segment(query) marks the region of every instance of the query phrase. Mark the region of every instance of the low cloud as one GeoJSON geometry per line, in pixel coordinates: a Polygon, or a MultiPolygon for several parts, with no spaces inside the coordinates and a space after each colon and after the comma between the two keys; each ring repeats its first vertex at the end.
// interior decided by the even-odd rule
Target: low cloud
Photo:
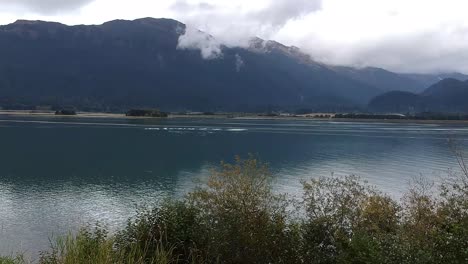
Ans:
{"type": "Polygon", "coordinates": [[[212,59],[216,59],[222,57],[221,44],[214,38],[206,33],[202,32],[195,28],[189,26],[186,29],[184,34],[180,36],[177,48],[179,49],[200,50],[200,53],[203,59],[211,60],[212,59]]]}
{"type": "Polygon", "coordinates": [[[465,33],[457,32],[453,32],[435,31],[410,35],[406,35],[390,38],[390,37],[348,49],[343,49],[341,56],[334,55],[331,59],[330,63],[341,64],[345,64],[357,66],[369,66],[380,67],[391,70],[401,72],[436,73],[459,72],[468,73],[468,45],[468,26],[465,33]]]}
{"type": "Polygon", "coordinates": [[[281,27],[289,21],[318,10],[321,8],[321,1],[315,0],[274,0],[265,8],[255,12],[252,12],[247,16],[264,24],[269,25],[274,28],[275,27],[281,27]]]}
{"type": "Polygon", "coordinates": [[[80,8],[94,1],[95,0],[0,0],[0,10],[2,11],[15,9],[16,10],[21,10],[33,12],[46,15],[54,14],[59,12],[63,12],[72,11],[80,8]]]}
{"type": "MultiPolygon", "coordinates": [[[[336,10],[330,7],[319,14],[310,16],[303,20],[286,25],[274,38],[299,47],[308,53],[315,59],[328,64],[353,66],[358,67],[379,67],[398,72],[415,73],[436,73],[459,72],[468,74],[468,20],[463,10],[468,9],[468,3],[455,0],[447,0],[447,4],[429,0],[424,1],[415,0],[415,5],[405,5],[400,3],[398,11],[390,12],[394,6],[382,7],[381,11],[376,7],[370,7],[375,13],[364,12],[359,16],[353,12],[341,13],[337,5],[336,10]],[[423,5],[425,9],[424,13],[416,13],[423,5]],[[307,25],[311,25],[307,30],[297,31],[293,30],[299,28],[305,29],[307,25]],[[336,17],[342,17],[337,22],[336,17]],[[312,25],[321,25],[321,27],[316,27],[312,25]]],[[[341,7],[352,11],[352,4],[349,8],[341,7]]]]}
{"type": "Polygon", "coordinates": [[[251,1],[241,0],[236,2],[236,4],[228,4],[224,1],[216,1],[212,0],[200,1],[194,1],[180,0],[171,5],[171,10],[175,13],[177,18],[183,21],[191,27],[200,29],[213,35],[219,42],[214,44],[212,39],[203,37],[191,30],[181,37],[179,46],[184,47],[203,47],[202,54],[209,54],[208,58],[218,57],[220,52],[219,43],[231,47],[247,47],[253,37],[271,38],[289,21],[297,19],[320,9],[321,5],[321,0],[273,0],[267,1],[264,5],[257,7],[253,7],[251,1]],[[193,45],[186,45],[190,43],[193,45]]]}
{"type": "Polygon", "coordinates": [[[191,4],[186,1],[182,0],[177,0],[172,6],[171,4],[171,8],[173,11],[180,12],[192,12],[195,10],[201,11],[206,10],[213,10],[217,8],[214,5],[203,2],[195,4],[191,4]]]}

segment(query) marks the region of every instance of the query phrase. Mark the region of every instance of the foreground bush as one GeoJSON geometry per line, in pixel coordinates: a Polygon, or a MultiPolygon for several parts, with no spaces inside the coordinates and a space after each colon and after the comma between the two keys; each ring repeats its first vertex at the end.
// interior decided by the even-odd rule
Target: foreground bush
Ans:
{"type": "MultiPolygon", "coordinates": [[[[396,201],[362,182],[356,177],[314,179],[303,183],[304,189],[302,200],[290,200],[287,196],[273,192],[270,173],[265,164],[253,158],[247,160],[237,159],[234,164],[221,164],[220,168],[212,172],[206,184],[196,189],[180,200],[168,200],[140,213],[127,223],[127,228],[110,237],[103,229],[85,230],[57,241],[50,251],[42,254],[41,263],[46,264],[159,263],[468,263],[468,170],[463,170],[463,174],[450,178],[439,188],[440,192],[435,195],[431,184],[422,180],[416,181],[401,201],[396,201]]],[[[14,260],[0,259],[0,263],[21,263],[14,260]]]]}

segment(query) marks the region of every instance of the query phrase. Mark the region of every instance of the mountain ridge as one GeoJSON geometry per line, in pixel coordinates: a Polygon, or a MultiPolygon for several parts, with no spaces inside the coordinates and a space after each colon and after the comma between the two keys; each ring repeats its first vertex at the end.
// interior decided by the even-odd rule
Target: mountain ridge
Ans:
{"type": "Polygon", "coordinates": [[[413,93],[396,91],[383,94],[370,101],[369,108],[370,110],[378,112],[398,112],[402,113],[411,112],[436,112],[459,113],[468,113],[468,106],[466,103],[468,99],[468,81],[462,81],[452,78],[446,78],[431,86],[422,92],[418,94],[413,93]]]}
{"type": "MultiPolygon", "coordinates": [[[[380,77],[374,80],[363,73],[357,77],[344,74],[343,69],[316,62],[313,58],[296,47],[289,47],[278,42],[254,38],[249,48],[220,46],[223,57],[205,61],[197,48],[179,48],[180,37],[186,33],[186,26],[181,22],[171,19],[142,18],[134,20],[114,20],[98,25],[83,25],[69,26],[54,22],[18,20],[14,23],[0,27],[0,106],[6,107],[44,105],[71,105],[88,110],[120,110],[135,107],[159,107],[170,110],[191,109],[196,110],[262,111],[273,108],[286,109],[308,108],[314,110],[338,111],[363,108],[374,97],[390,89],[381,83],[389,81],[380,77]]],[[[410,78],[379,69],[393,79],[411,83],[410,78]]]]}

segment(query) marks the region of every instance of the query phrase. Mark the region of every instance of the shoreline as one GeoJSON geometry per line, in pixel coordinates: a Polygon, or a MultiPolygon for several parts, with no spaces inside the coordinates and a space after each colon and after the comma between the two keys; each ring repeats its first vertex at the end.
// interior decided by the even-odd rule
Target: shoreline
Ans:
{"type": "Polygon", "coordinates": [[[204,115],[191,115],[169,114],[169,116],[164,118],[158,117],[142,117],[126,116],[125,114],[113,113],[87,112],[77,112],[77,115],[55,115],[55,112],[51,111],[18,110],[17,110],[0,110],[0,117],[22,117],[45,118],[67,118],[72,119],[77,118],[104,119],[102,118],[128,120],[136,120],[181,119],[222,119],[245,120],[277,120],[300,121],[315,121],[346,122],[386,123],[405,123],[428,124],[468,124],[468,120],[429,120],[407,119],[376,119],[342,118],[320,118],[304,116],[259,116],[255,114],[248,113],[242,114],[226,114],[204,115]]]}

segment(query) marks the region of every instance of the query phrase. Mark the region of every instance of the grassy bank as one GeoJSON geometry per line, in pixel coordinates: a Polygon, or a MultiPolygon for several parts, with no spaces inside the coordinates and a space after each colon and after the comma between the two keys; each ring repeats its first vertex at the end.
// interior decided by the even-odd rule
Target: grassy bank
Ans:
{"type": "MultiPolygon", "coordinates": [[[[422,179],[415,180],[401,201],[396,201],[353,176],[342,178],[320,178],[303,182],[303,195],[301,199],[295,199],[273,192],[268,167],[254,158],[244,160],[239,159],[233,164],[222,164],[217,170],[213,170],[206,184],[196,189],[180,200],[169,200],[143,211],[128,222],[127,227],[116,234],[110,235],[101,227],[84,229],[77,234],[68,236],[55,241],[48,252],[41,252],[41,264],[167,263],[412,263],[468,263],[468,170],[460,157],[462,173],[450,176],[441,186],[434,186],[422,179]]],[[[27,263],[21,259],[2,258],[0,264],[27,263]]]]}

